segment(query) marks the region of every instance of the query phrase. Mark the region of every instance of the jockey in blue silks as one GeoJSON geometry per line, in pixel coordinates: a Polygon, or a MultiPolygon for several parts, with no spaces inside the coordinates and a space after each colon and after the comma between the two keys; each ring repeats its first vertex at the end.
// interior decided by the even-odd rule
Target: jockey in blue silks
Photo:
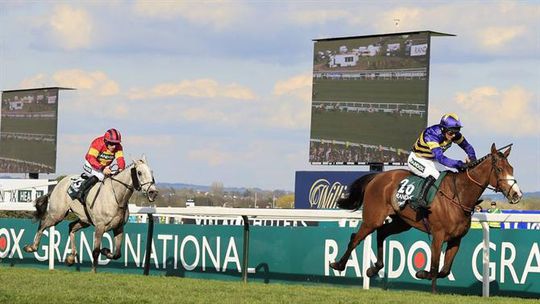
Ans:
{"type": "Polygon", "coordinates": [[[410,171],[419,176],[425,178],[419,196],[418,202],[420,206],[427,207],[426,197],[429,189],[440,175],[437,165],[441,164],[447,167],[462,170],[466,168],[465,162],[459,160],[455,160],[444,156],[444,152],[454,143],[458,144],[467,154],[466,162],[472,161],[476,160],[475,150],[460,132],[463,126],[456,113],[445,114],[441,119],[440,123],[429,127],[424,130],[416,141],[409,156],[407,164],[410,171]]]}

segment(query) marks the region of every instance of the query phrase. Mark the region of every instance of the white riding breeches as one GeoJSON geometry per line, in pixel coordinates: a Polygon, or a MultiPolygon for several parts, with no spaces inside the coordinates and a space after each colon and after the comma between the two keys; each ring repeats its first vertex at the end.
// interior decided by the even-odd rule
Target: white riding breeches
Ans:
{"type": "Polygon", "coordinates": [[[435,160],[426,159],[418,156],[412,151],[409,155],[407,164],[410,171],[419,176],[425,178],[432,175],[437,180],[440,174],[440,169],[444,170],[443,166],[435,160]]]}
{"type": "Polygon", "coordinates": [[[88,161],[85,161],[85,163],[83,166],[83,174],[88,177],[95,176],[100,180],[98,181],[103,181],[103,180],[105,176],[103,172],[101,171],[95,170],[88,161]]]}

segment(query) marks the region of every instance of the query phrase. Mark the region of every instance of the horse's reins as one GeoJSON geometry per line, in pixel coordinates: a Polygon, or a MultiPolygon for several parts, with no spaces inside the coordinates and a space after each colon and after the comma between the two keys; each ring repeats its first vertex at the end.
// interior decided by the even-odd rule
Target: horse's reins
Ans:
{"type": "MultiPolygon", "coordinates": [[[[472,177],[469,172],[469,168],[466,169],[466,173],[468,178],[472,181],[478,186],[483,189],[487,188],[495,192],[500,192],[507,197],[509,196],[511,190],[516,183],[517,185],[517,180],[515,179],[500,178],[500,172],[502,172],[502,169],[496,166],[497,159],[496,159],[495,155],[491,154],[492,165],[490,171],[490,176],[494,169],[495,169],[495,176],[497,180],[496,186],[494,187],[489,184],[489,179],[487,180],[486,185],[483,185],[472,177]],[[513,181],[513,183],[509,188],[507,192],[508,193],[504,193],[499,185],[500,181],[513,181]]],[[[507,147],[512,145],[508,145],[498,150],[500,150],[507,147]]]]}
{"type": "Polygon", "coordinates": [[[454,189],[453,194],[454,192],[454,197],[451,197],[443,191],[439,190],[440,193],[448,199],[450,200],[450,202],[459,207],[465,212],[469,214],[472,214],[474,209],[463,205],[460,200],[457,190],[456,177],[456,175],[453,175],[452,177],[454,189]],[[457,202],[456,199],[455,199],[457,196],[457,202]]]}
{"type": "MultiPolygon", "coordinates": [[[[467,176],[471,181],[482,189],[487,188],[496,192],[503,192],[499,186],[499,182],[503,180],[511,180],[509,179],[503,179],[499,178],[499,174],[500,168],[496,166],[496,161],[497,161],[496,157],[490,153],[492,162],[491,170],[489,175],[491,176],[491,172],[495,169],[495,175],[497,179],[496,187],[492,187],[489,183],[489,178],[487,181],[485,186],[473,178],[470,173],[467,167],[465,171],[467,176]]],[[[459,207],[465,212],[471,215],[473,214],[474,208],[469,207],[465,206],[461,203],[460,198],[458,194],[455,174],[452,179],[454,188],[454,196],[452,197],[443,191],[439,190],[440,193],[448,199],[450,200],[450,202],[459,207]],[[457,196],[457,201],[455,200],[457,196]]],[[[505,146],[497,150],[499,151],[512,145],[512,144],[505,146]]],[[[513,186],[507,191],[509,195],[510,190],[513,186]]],[[[518,183],[517,182],[514,178],[514,183],[518,183]]]]}
{"type": "MultiPolygon", "coordinates": [[[[141,184],[137,176],[136,170],[136,166],[134,165],[131,169],[131,177],[133,184],[134,185],[131,185],[115,178],[112,176],[110,176],[111,181],[111,185],[112,185],[112,181],[115,181],[119,183],[131,191],[141,191],[145,185],[149,184],[145,191],[146,195],[151,186],[155,184],[155,181],[153,177],[151,181],[141,184]]],[[[120,206],[115,192],[114,187],[112,187],[113,193],[118,206],[121,208],[125,207],[124,206],[120,206]]]]}
{"type": "MultiPolygon", "coordinates": [[[[119,204],[115,189],[113,185],[112,184],[113,181],[115,181],[119,183],[125,187],[129,190],[132,191],[136,190],[140,190],[140,188],[138,189],[135,188],[134,185],[129,184],[122,181],[118,179],[114,178],[114,176],[110,176],[111,184],[111,186],[115,200],[117,204],[121,209],[125,208],[125,206],[119,204]]],[[[133,170],[135,170],[135,166],[130,170],[132,170],[131,175],[133,184],[134,183],[135,185],[135,183],[133,180],[133,170]]]]}

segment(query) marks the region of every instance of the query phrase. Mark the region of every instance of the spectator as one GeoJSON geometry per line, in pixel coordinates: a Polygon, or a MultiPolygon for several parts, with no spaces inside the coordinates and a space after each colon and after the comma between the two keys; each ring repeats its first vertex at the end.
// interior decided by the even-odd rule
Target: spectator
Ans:
{"type": "MultiPolygon", "coordinates": [[[[490,208],[488,208],[487,212],[491,214],[495,214],[502,213],[502,212],[497,206],[496,202],[494,201],[492,201],[490,205],[490,208]]],[[[500,228],[501,226],[500,222],[490,222],[488,223],[490,228],[500,228]]]]}
{"type": "MultiPolygon", "coordinates": [[[[473,221],[472,223],[471,221],[471,229],[481,229],[482,227],[481,223],[473,221]]],[[[474,211],[475,213],[482,212],[483,212],[482,207],[480,205],[476,205],[478,206],[475,206],[474,211]]]]}

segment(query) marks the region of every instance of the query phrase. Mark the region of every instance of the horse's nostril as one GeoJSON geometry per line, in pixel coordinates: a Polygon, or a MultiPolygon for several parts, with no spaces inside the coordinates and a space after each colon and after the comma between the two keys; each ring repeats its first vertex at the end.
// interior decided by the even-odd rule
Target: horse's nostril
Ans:
{"type": "Polygon", "coordinates": [[[157,197],[158,195],[158,191],[156,190],[149,190],[148,193],[148,198],[150,201],[154,201],[157,197]]]}

